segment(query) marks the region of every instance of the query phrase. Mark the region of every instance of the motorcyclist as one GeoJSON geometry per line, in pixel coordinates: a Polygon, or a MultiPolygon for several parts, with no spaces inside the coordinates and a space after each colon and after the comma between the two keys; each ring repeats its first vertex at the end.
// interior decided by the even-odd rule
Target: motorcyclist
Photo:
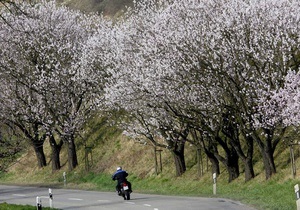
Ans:
{"type": "Polygon", "coordinates": [[[119,195],[120,195],[120,191],[121,185],[122,182],[126,182],[127,183],[129,188],[129,192],[132,192],[131,185],[131,183],[125,178],[129,175],[128,174],[124,169],[123,171],[121,166],[119,166],[116,171],[112,176],[112,180],[117,180],[116,190],[118,194],[119,195]]]}

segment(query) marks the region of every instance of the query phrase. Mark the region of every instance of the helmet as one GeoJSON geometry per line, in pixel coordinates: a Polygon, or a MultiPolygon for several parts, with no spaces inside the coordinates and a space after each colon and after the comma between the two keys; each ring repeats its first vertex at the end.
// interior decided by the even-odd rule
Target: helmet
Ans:
{"type": "Polygon", "coordinates": [[[122,167],[120,165],[118,168],[117,166],[117,171],[122,170],[122,167]]]}

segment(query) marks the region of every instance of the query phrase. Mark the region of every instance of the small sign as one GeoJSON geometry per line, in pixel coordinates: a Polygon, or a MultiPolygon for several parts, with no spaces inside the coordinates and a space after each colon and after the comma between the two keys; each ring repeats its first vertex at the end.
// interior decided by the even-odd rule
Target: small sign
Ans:
{"type": "Polygon", "coordinates": [[[216,173],[213,173],[213,179],[216,179],[216,173]]]}
{"type": "Polygon", "coordinates": [[[294,187],[295,193],[299,192],[299,185],[297,183],[294,187]]]}

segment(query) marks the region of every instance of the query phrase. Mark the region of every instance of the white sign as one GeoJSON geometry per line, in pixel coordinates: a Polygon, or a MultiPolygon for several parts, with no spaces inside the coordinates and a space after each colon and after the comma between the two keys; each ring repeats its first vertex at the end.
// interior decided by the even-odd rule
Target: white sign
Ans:
{"type": "Polygon", "coordinates": [[[216,179],[216,173],[213,173],[213,179],[216,179]]]}
{"type": "Polygon", "coordinates": [[[298,192],[299,192],[299,185],[297,183],[294,187],[295,193],[298,192]]]}

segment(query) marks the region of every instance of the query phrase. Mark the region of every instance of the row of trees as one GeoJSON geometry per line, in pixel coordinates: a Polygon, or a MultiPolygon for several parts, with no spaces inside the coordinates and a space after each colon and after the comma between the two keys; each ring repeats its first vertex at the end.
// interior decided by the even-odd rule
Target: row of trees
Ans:
{"type": "Polygon", "coordinates": [[[1,14],[0,39],[1,48],[0,53],[0,71],[1,100],[0,113],[4,123],[13,126],[23,133],[23,134],[33,147],[37,157],[39,167],[46,166],[46,160],[43,148],[44,141],[48,138],[52,149],[52,162],[53,170],[58,170],[60,166],[59,154],[63,143],[68,144],[68,161],[70,171],[78,165],[75,142],[75,137],[95,107],[94,101],[101,96],[101,80],[87,72],[81,61],[83,50],[88,39],[96,31],[97,27],[101,27],[102,17],[95,15],[85,15],[80,12],[71,10],[65,7],[58,7],[54,1],[42,1],[38,3],[7,4],[1,14]]]}
{"type": "MultiPolygon", "coordinates": [[[[291,94],[278,98],[286,103],[278,101],[276,93],[286,89],[286,75],[297,75],[299,64],[299,19],[298,15],[299,1],[218,1],[192,1],[176,1],[168,2],[164,1],[159,4],[155,2],[140,3],[119,27],[123,37],[116,45],[118,59],[113,60],[112,76],[106,92],[107,101],[112,108],[117,106],[129,113],[123,124],[126,131],[138,138],[144,136],[156,146],[165,146],[173,152],[178,176],[185,172],[184,149],[185,142],[189,142],[205,152],[212,164],[214,172],[219,173],[219,162],[223,163],[229,174],[229,182],[239,176],[239,159],[243,162],[246,180],[252,179],[255,175],[253,168],[253,151],[255,142],[261,153],[267,179],[277,171],[273,156],[277,145],[284,135],[287,127],[292,125],[283,120],[293,118],[299,109],[287,113],[282,111],[290,108],[295,97],[291,94]]],[[[297,88],[292,90],[297,94],[297,88]]]]}
{"type": "MultiPolygon", "coordinates": [[[[173,154],[178,177],[186,171],[184,149],[187,142],[204,151],[211,163],[213,172],[220,174],[220,162],[227,168],[230,182],[240,175],[240,160],[243,164],[246,181],[254,178],[253,160],[254,146],[258,146],[264,165],[266,178],[270,178],[276,171],[274,156],[276,147],[290,126],[298,128],[298,98],[300,53],[299,18],[300,3],[296,0],[283,1],[279,0],[254,1],[230,0],[213,1],[215,0],[158,1],[150,0],[136,3],[134,8],[128,10],[122,19],[113,23],[100,15],[87,15],[58,6],[52,1],[32,5],[22,4],[16,9],[11,6],[9,12],[2,12],[2,20],[0,28],[0,40],[1,117],[5,123],[17,126],[33,144],[41,167],[45,165],[42,148],[44,141],[48,138],[53,150],[53,160],[59,160],[59,152],[63,142],[68,144],[70,170],[78,164],[76,155],[75,136],[94,110],[120,112],[117,125],[124,129],[124,133],[141,141],[149,141],[156,147],[168,148],[173,154]]],[[[59,162],[53,161],[54,169],[59,169],[59,162]]]]}

